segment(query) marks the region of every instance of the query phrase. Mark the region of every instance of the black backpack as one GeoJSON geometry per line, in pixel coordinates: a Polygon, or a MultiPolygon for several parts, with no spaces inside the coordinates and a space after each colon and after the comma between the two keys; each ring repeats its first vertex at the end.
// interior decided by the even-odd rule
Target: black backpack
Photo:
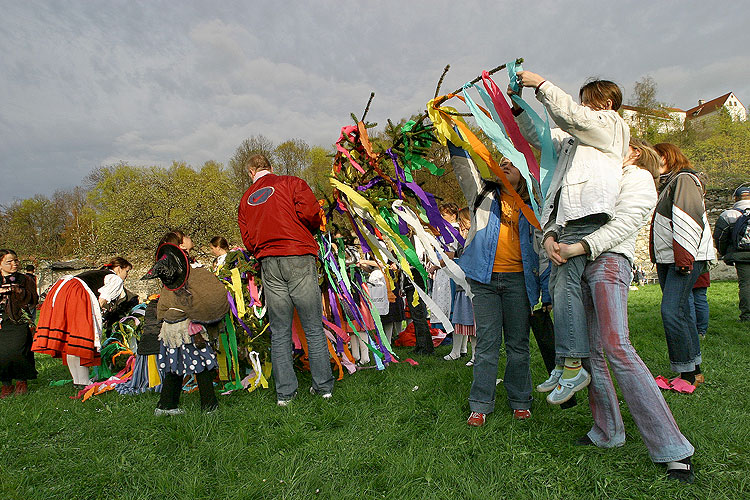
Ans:
{"type": "Polygon", "coordinates": [[[732,229],[731,238],[731,243],[737,250],[750,251],[750,208],[746,208],[741,213],[740,217],[736,220],[732,229]]]}

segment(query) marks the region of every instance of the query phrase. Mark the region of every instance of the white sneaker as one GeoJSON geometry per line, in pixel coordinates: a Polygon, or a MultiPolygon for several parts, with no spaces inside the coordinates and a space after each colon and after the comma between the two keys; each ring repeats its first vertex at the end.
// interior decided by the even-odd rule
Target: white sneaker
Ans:
{"type": "Polygon", "coordinates": [[[558,384],[558,382],[563,372],[563,369],[554,368],[551,372],[549,378],[545,381],[537,386],[536,389],[539,392],[548,392],[553,390],[558,384]]]}
{"type": "Polygon", "coordinates": [[[180,408],[168,409],[156,408],[154,412],[154,416],[173,416],[185,414],[185,410],[180,408]]]}
{"type": "Polygon", "coordinates": [[[285,407],[289,405],[290,404],[292,400],[290,399],[288,400],[277,400],[277,405],[281,407],[285,407]]]}
{"type": "Polygon", "coordinates": [[[578,391],[589,385],[591,378],[588,372],[583,367],[575,377],[568,379],[560,378],[556,387],[546,398],[548,403],[553,404],[561,404],[567,401],[578,391]]]}
{"type": "MultiPolygon", "coordinates": [[[[324,399],[331,399],[332,397],[332,393],[328,392],[320,394],[320,396],[324,399]]],[[[312,395],[316,395],[319,393],[315,391],[313,387],[310,387],[310,392],[312,395]]]]}

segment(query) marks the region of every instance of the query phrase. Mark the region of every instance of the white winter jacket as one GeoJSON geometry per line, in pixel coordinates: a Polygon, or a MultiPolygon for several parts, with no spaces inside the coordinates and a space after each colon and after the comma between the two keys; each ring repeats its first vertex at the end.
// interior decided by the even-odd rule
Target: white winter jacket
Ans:
{"type": "MultiPolygon", "coordinates": [[[[563,228],[570,221],[590,215],[603,213],[613,218],[622,170],[622,164],[628,151],[630,134],[628,126],[616,111],[596,111],[576,103],[571,96],[549,82],[543,82],[535,96],[544,105],[552,119],[560,127],[551,130],[551,137],[558,154],[558,162],[546,198],[540,222],[545,233],[553,223],[563,228]],[[555,197],[559,190],[560,196],[555,219],[551,221],[555,197]]],[[[534,147],[540,149],[541,145],[533,123],[526,113],[521,113],[517,118],[521,132],[534,147]]]]}
{"type": "Polygon", "coordinates": [[[654,181],[650,173],[634,165],[624,167],[616,203],[614,217],[606,224],[583,239],[589,250],[589,260],[595,260],[602,252],[612,252],[624,255],[632,264],[634,259],[636,240],[640,229],[649,222],[657,200],[657,194],[654,181]]]}

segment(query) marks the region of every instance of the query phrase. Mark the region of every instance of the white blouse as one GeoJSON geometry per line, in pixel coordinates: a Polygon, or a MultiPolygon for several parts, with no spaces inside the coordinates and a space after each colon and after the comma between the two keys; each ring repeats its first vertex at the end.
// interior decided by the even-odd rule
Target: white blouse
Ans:
{"type": "Polygon", "coordinates": [[[116,300],[123,292],[124,286],[124,282],[117,274],[111,273],[113,274],[107,274],[104,278],[104,285],[98,290],[100,299],[103,299],[109,302],[116,300]]]}

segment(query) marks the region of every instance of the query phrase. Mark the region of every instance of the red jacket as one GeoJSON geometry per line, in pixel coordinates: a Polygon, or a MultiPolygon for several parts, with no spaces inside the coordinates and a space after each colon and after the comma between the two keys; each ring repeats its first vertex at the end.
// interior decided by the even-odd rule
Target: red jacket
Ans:
{"type": "Polygon", "coordinates": [[[258,259],[268,256],[318,255],[318,246],[312,233],[318,230],[321,224],[320,207],[312,191],[305,181],[297,177],[266,174],[255,182],[243,195],[238,210],[238,221],[244,245],[258,259]]]}

